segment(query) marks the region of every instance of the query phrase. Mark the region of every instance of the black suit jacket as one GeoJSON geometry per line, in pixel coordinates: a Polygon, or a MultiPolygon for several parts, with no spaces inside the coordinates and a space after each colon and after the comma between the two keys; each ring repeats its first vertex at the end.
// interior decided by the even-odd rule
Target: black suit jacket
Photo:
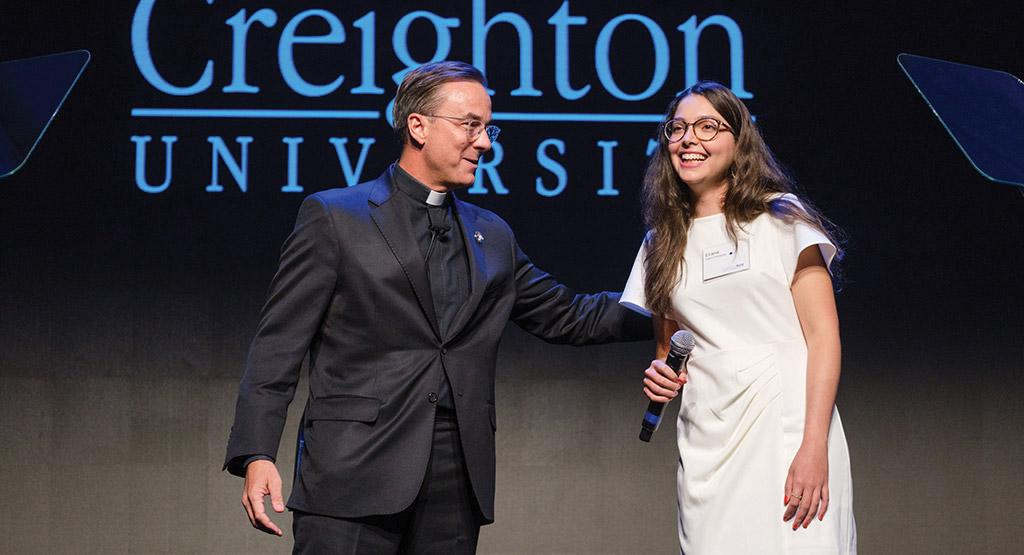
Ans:
{"type": "Polygon", "coordinates": [[[618,294],[577,295],[532,264],[518,247],[510,227],[494,213],[461,201],[455,203],[469,259],[471,288],[468,302],[458,311],[446,337],[440,336],[424,261],[407,217],[402,217],[389,171],[376,180],[345,189],[333,189],[310,195],[301,205],[294,230],[283,246],[280,264],[251,347],[240,388],[225,466],[237,474],[240,457],[255,454],[275,455],[306,352],[310,357],[310,393],[303,419],[295,482],[287,506],[296,510],[341,517],[397,513],[410,505],[419,491],[431,451],[436,392],[446,370],[451,386],[469,476],[484,518],[493,521],[496,424],[494,386],[496,355],[504,326],[510,319],[527,331],[549,342],[584,344],[651,337],[650,322],[617,305],[618,294]]]}

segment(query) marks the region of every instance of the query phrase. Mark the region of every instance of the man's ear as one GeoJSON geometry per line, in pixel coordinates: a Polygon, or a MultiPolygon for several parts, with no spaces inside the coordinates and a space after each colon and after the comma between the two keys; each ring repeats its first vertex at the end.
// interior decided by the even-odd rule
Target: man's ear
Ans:
{"type": "Polygon", "coordinates": [[[408,132],[413,143],[422,146],[427,141],[428,131],[426,124],[426,118],[419,114],[413,113],[408,116],[407,121],[407,126],[408,132]]]}

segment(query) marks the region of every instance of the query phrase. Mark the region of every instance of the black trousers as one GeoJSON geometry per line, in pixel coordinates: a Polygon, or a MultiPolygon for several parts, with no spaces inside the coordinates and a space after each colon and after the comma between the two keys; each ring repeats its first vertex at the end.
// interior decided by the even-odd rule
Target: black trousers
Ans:
{"type": "Polygon", "coordinates": [[[435,554],[454,555],[475,553],[482,519],[467,474],[454,411],[437,408],[432,449],[423,485],[412,505],[398,514],[351,518],[339,518],[294,511],[293,516],[294,554],[309,555],[342,555],[435,554]]]}

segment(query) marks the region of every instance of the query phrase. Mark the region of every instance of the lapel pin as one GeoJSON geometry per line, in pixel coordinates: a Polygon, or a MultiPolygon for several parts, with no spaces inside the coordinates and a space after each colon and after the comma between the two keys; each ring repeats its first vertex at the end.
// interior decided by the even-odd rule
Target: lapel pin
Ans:
{"type": "Polygon", "coordinates": [[[483,243],[484,239],[484,238],[483,234],[479,231],[475,231],[473,235],[477,243],[483,243]]]}

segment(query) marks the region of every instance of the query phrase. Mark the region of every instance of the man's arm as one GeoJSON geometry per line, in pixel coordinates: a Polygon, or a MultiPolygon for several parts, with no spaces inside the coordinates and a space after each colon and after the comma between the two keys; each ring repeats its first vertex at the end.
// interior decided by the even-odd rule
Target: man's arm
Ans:
{"type": "Polygon", "coordinates": [[[620,294],[609,292],[585,295],[576,293],[533,264],[513,240],[516,296],[516,300],[511,317],[514,322],[528,332],[551,343],[566,343],[577,345],[651,339],[653,335],[650,319],[618,304],[620,294]]]}
{"type": "Polygon", "coordinates": [[[253,526],[278,535],[282,533],[263,512],[263,496],[270,494],[275,510],[284,511],[280,490],[280,477],[273,463],[287,414],[287,408],[294,395],[302,362],[327,310],[336,285],[339,254],[337,239],[326,205],[315,195],[307,198],[300,207],[294,230],[283,246],[278,270],[273,280],[248,357],[245,372],[240,383],[235,415],[227,450],[224,467],[234,474],[246,476],[243,504],[253,526]]]}
{"type": "Polygon", "coordinates": [[[237,456],[229,460],[225,464],[224,469],[230,473],[237,476],[244,477],[249,464],[258,460],[267,460],[271,462],[275,462],[273,458],[267,455],[256,454],[258,455],[245,455],[237,456]]]}

